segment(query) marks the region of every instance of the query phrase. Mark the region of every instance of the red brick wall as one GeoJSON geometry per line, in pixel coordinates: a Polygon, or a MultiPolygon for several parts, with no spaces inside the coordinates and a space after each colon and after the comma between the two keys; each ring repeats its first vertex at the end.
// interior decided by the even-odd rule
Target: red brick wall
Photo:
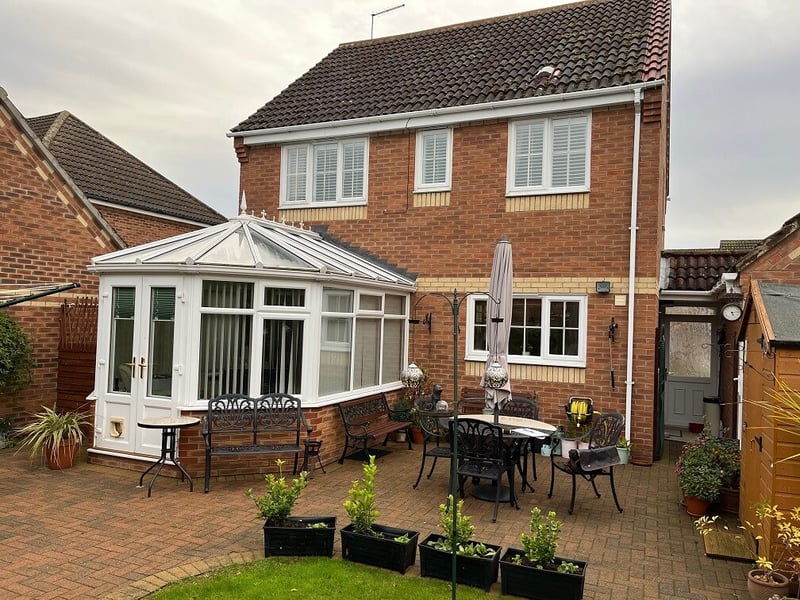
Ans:
{"type": "Polygon", "coordinates": [[[145,243],[178,235],[199,229],[199,226],[143,214],[106,206],[97,206],[102,215],[112,226],[119,235],[124,239],[128,246],[137,246],[145,243]]]}
{"type": "MultiPolygon", "coordinates": [[[[513,244],[515,278],[589,278],[595,280],[628,277],[629,257],[634,118],[632,105],[594,110],[592,117],[592,166],[590,203],[587,209],[506,212],[505,188],[508,121],[487,121],[454,128],[450,206],[415,208],[413,202],[415,131],[372,135],[369,146],[368,218],[317,223],[305,220],[306,225],[326,224],[329,233],[423,278],[488,278],[495,244],[505,234],[513,244]]],[[[657,317],[657,286],[663,235],[667,172],[667,106],[662,92],[648,92],[647,118],[642,121],[639,176],[638,230],[636,276],[645,282],[636,297],[632,429],[634,461],[649,463],[652,459],[655,387],[654,382],[657,317]]],[[[538,391],[543,419],[563,422],[563,406],[569,395],[591,395],[600,409],[624,411],[627,320],[627,306],[615,306],[614,296],[628,291],[614,288],[611,295],[590,294],[586,385],[564,384],[551,381],[513,381],[520,391],[538,391]],[[612,358],[616,372],[616,390],[610,388],[608,326],[613,316],[618,327],[612,358]]],[[[410,357],[429,367],[431,379],[452,388],[452,312],[443,301],[432,298],[419,305],[418,311],[433,313],[432,333],[418,325],[410,343],[410,357]]],[[[241,140],[235,140],[241,164],[241,188],[246,191],[249,208],[258,214],[264,209],[269,217],[278,215],[280,149],[278,145],[242,148],[241,140]]],[[[464,362],[459,360],[459,387],[478,385],[478,379],[464,377],[464,362]]],[[[466,305],[460,315],[459,353],[463,352],[466,305]]]]}

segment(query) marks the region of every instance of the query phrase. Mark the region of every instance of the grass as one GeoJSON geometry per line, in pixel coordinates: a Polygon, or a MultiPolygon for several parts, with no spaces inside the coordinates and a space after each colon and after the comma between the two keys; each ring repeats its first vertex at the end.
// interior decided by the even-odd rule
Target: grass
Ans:
{"type": "MultiPolygon", "coordinates": [[[[273,557],[247,564],[233,565],[171,584],[147,597],[158,600],[231,599],[244,600],[269,598],[274,600],[291,599],[379,599],[416,600],[420,598],[446,599],[452,597],[451,582],[412,575],[403,575],[390,571],[341,560],[332,560],[327,558],[273,557]]],[[[457,590],[458,600],[471,600],[497,596],[469,586],[459,585],[457,590]]]]}

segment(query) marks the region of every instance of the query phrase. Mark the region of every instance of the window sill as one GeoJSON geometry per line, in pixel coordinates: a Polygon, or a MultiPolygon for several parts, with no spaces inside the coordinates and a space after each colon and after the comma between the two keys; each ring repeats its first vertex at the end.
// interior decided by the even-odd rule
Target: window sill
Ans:
{"type": "Polygon", "coordinates": [[[521,189],[507,190],[505,194],[506,197],[544,196],[557,196],[580,193],[586,193],[590,192],[590,188],[586,186],[578,186],[574,187],[554,188],[539,188],[521,189]]]}

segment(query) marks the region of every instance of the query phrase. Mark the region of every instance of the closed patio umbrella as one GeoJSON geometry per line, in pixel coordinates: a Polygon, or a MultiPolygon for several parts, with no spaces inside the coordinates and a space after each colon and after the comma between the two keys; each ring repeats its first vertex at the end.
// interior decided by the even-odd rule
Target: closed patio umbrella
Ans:
{"type": "Polygon", "coordinates": [[[511,395],[511,383],[508,377],[508,346],[511,326],[513,277],[512,254],[511,244],[505,235],[496,245],[490,279],[489,291],[490,297],[487,303],[487,346],[488,354],[486,366],[487,372],[481,380],[481,386],[486,389],[486,400],[487,408],[492,408],[496,417],[511,395]],[[497,369],[496,362],[506,375],[505,381],[497,388],[492,376],[497,369]]]}

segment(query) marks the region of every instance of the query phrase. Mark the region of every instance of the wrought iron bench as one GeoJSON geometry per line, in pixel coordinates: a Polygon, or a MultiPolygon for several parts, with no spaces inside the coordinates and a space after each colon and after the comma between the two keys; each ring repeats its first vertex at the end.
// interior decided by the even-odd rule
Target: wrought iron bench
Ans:
{"type": "Polygon", "coordinates": [[[391,433],[402,430],[406,431],[406,435],[409,451],[412,447],[409,429],[413,423],[391,409],[383,392],[357,399],[342,402],[338,406],[344,424],[345,440],[345,446],[339,464],[343,463],[349,449],[363,449],[365,458],[369,442],[384,436],[383,445],[385,446],[391,433]]]}
{"type": "Polygon", "coordinates": [[[240,394],[228,394],[209,400],[207,414],[203,418],[202,434],[205,442],[205,492],[209,492],[212,461],[213,457],[225,456],[294,454],[293,474],[297,472],[299,453],[304,452],[310,439],[312,428],[304,418],[298,398],[287,394],[276,393],[253,398],[240,394]],[[304,430],[305,436],[301,443],[301,434],[304,430]]]}

